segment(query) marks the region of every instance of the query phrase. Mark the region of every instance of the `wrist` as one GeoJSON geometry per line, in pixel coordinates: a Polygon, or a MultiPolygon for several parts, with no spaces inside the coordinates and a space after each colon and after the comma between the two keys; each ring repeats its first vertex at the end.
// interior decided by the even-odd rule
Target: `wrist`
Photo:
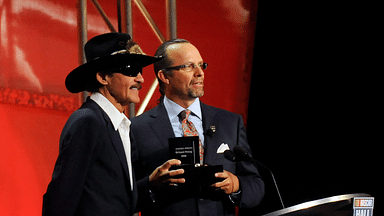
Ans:
{"type": "Polygon", "coordinates": [[[233,184],[233,189],[231,194],[234,193],[238,193],[240,190],[240,185],[239,180],[236,175],[232,174],[231,176],[233,184]]]}

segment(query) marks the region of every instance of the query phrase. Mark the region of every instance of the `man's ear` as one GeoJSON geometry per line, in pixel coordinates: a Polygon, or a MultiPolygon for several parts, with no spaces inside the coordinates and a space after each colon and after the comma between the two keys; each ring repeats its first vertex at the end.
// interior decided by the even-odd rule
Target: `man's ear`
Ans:
{"type": "Polygon", "coordinates": [[[166,74],[165,74],[163,70],[160,70],[158,73],[158,78],[163,82],[166,84],[169,84],[169,79],[168,79],[166,74]]]}
{"type": "Polygon", "coordinates": [[[108,83],[106,79],[104,78],[107,76],[104,76],[99,72],[96,73],[96,78],[98,82],[105,86],[109,84],[108,83]]]}

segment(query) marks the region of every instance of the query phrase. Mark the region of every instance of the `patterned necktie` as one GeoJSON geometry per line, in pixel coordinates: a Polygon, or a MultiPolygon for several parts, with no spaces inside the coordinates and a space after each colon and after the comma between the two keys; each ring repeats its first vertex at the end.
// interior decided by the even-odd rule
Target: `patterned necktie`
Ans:
{"type": "MultiPolygon", "coordinates": [[[[182,128],[184,136],[198,136],[198,133],[194,125],[191,121],[188,120],[188,118],[191,112],[190,110],[186,109],[187,110],[183,110],[180,114],[180,116],[182,120],[182,128]]],[[[203,164],[204,150],[200,138],[199,139],[199,148],[200,162],[201,166],[203,164]]]]}

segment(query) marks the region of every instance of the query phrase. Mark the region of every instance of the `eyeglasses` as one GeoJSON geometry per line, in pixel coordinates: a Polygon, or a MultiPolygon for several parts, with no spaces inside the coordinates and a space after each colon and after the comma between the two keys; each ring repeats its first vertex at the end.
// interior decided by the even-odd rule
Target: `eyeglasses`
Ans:
{"type": "Polygon", "coordinates": [[[120,73],[126,76],[133,77],[135,77],[139,75],[139,73],[142,73],[142,67],[135,65],[127,65],[124,67],[120,68],[116,68],[110,69],[111,72],[116,73],[120,73]]]}
{"type": "Polygon", "coordinates": [[[199,67],[203,70],[207,69],[208,63],[202,62],[204,63],[199,63],[197,64],[191,63],[183,65],[176,66],[172,67],[164,68],[166,70],[178,70],[182,71],[189,72],[198,67],[199,67]]]}

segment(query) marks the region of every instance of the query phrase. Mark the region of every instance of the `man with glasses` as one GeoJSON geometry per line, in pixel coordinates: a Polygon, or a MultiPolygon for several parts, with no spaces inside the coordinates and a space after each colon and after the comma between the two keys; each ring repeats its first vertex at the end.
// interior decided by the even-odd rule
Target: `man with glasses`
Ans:
{"type": "Polygon", "coordinates": [[[241,116],[221,109],[206,105],[198,99],[204,95],[204,73],[208,66],[203,60],[197,48],[188,41],[181,39],[174,39],[161,45],[156,52],[155,56],[162,56],[162,60],[154,63],[154,69],[160,85],[161,98],[157,107],[141,115],[132,119],[132,129],[131,133],[138,151],[134,153],[134,166],[138,182],[141,211],[143,216],[152,215],[165,215],[169,216],[176,215],[207,215],[211,216],[220,215],[235,215],[235,206],[242,208],[251,208],[257,206],[262,200],[264,193],[264,184],[255,166],[247,162],[232,162],[224,158],[223,152],[227,149],[232,149],[237,145],[250,152],[250,148],[246,140],[245,128],[241,116]],[[224,171],[214,174],[219,181],[211,186],[190,190],[184,186],[186,179],[175,176],[184,173],[183,169],[170,170],[171,166],[180,164],[179,160],[169,158],[169,138],[187,136],[192,135],[199,137],[199,145],[200,165],[223,165],[224,171]]]}

